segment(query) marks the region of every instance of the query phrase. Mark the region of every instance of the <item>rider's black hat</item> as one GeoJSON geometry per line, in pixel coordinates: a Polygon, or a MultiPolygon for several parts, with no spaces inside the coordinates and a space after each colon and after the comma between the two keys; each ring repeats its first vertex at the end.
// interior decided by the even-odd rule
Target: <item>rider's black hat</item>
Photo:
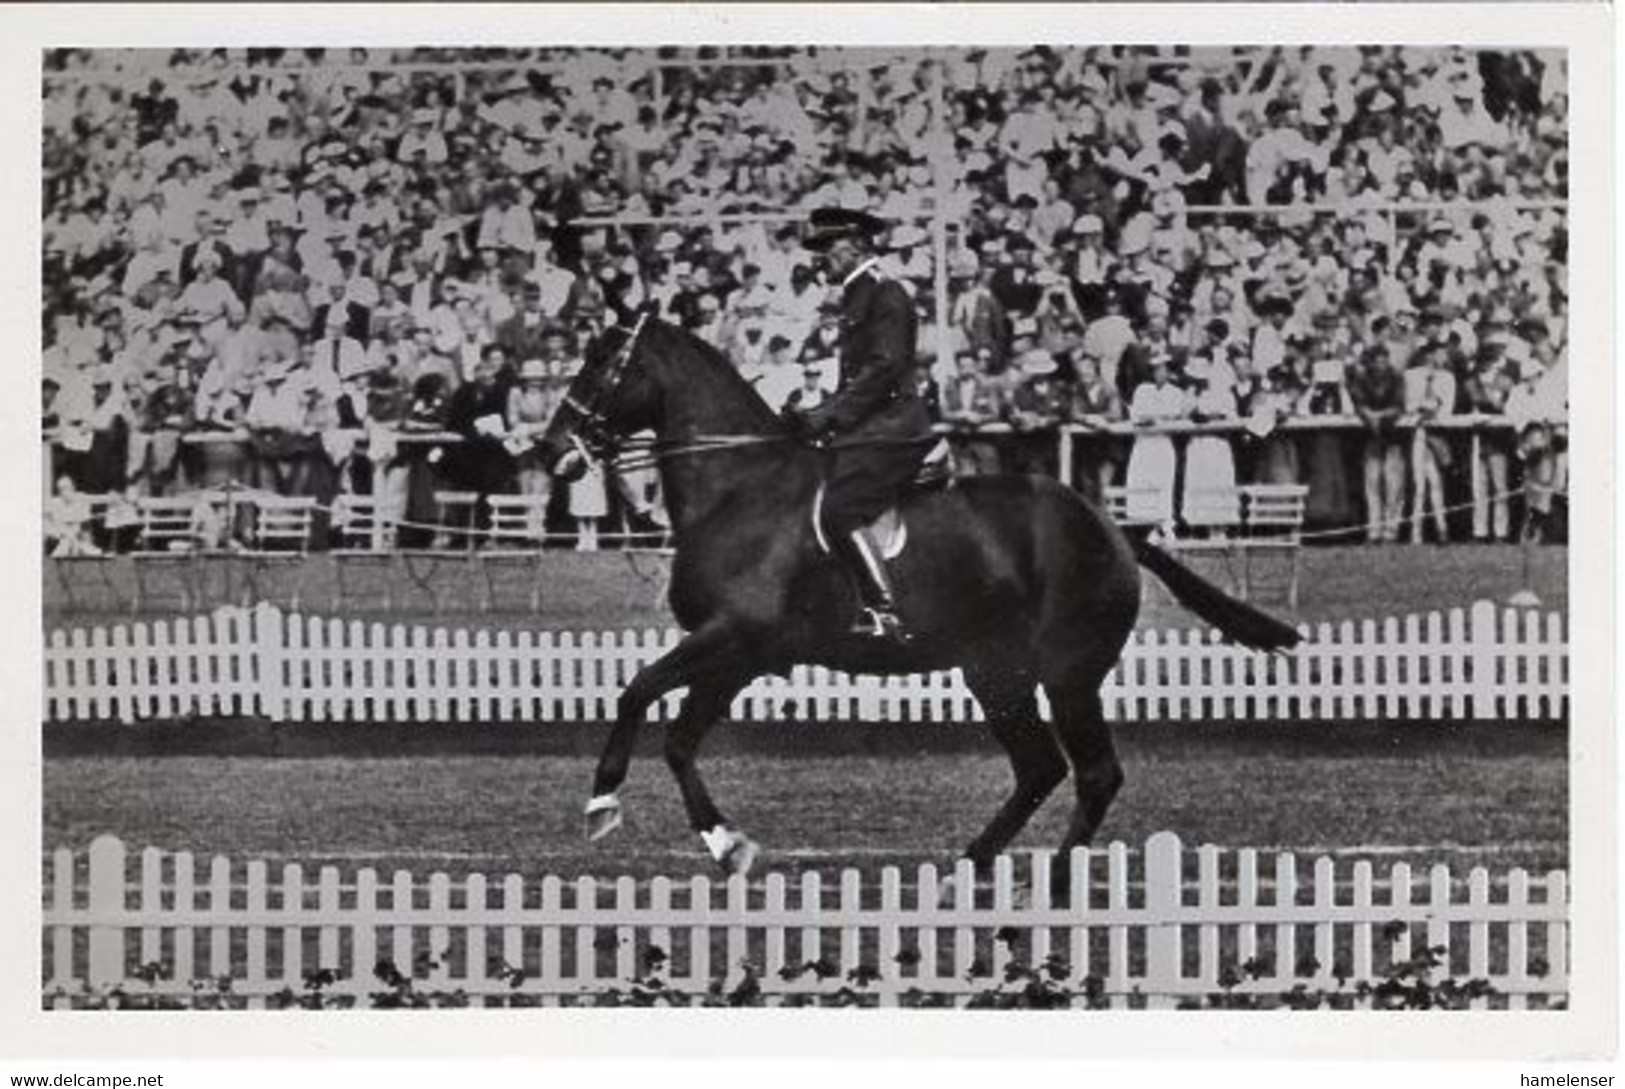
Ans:
{"type": "Polygon", "coordinates": [[[885,232],[889,225],[883,220],[864,211],[837,207],[823,207],[812,211],[809,218],[809,230],[803,240],[803,245],[810,250],[823,250],[836,241],[845,238],[869,239],[885,232]]]}

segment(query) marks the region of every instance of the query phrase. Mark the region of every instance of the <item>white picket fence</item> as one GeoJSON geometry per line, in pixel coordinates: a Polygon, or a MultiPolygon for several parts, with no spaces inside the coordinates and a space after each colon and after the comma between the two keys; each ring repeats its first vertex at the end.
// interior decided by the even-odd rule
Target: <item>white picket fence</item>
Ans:
{"type": "MultiPolygon", "coordinates": [[[[216,714],[260,715],[277,722],[592,722],[612,719],[617,695],[635,673],[676,643],[677,631],[639,630],[599,633],[463,630],[306,617],[263,604],[252,610],[223,608],[208,616],[52,631],[45,650],[45,718],[49,721],[133,721],[216,714]]],[[[1567,714],[1568,650],[1564,617],[1479,603],[1465,610],[1303,628],[1307,641],[1290,654],[1261,654],[1221,642],[1212,630],[1136,634],[1103,691],[1107,716],[1115,720],[1264,720],[1557,719],[1567,714]]],[[[786,678],[761,678],[736,699],[733,717],[753,721],[857,720],[961,722],[980,718],[980,711],[956,671],[893,677],[854,677],[824,668],[801,667],[786,678]]],[[[672,694],[653,713],[675,714],[679,696],[672,694]]]]}
{"type": "Polygon", "coordinates": [[[422,993],[463,993],[474,1004],[579,1002],[656,973],[670,989],[701,997],[716,980],[735,988],[749,965],[767,1001],[826,999],[845,986],[865,1004],[902,1005],[926,996],[947,1004],[1003,989],[1011,962],[1043,969],[1055,985],[1079,993],[1092,983],[1106,1005],[1164,1008],[1224,991],[1275,999],[1297,988],[1349,995],[1425,949],[1444,948],[1429,980],[1483,980],[1494,990],[1473,1003],[1489,1008],[1542,1008],[1567,997],[1569,892],[1563,870],[1534,880],[1521,868],[1495,876],[1476,866],[1462,882],[1441,864],[1420,875],[1403,861],[1379,878],[1367,859],[1340,866],[1325,856],[1307,864],[1283,851],[1266,866],[1258,850],[1185,849],[1174,834],[1162,831],[1133,852],[1123,844],[1072,853],[1068,891],[1052,896],[1048,852],[1033,852],[1020,868],[1004,855],[990,883],[977,886],[967,863],[958,865],[949,894],[940,897],[937,868],[923,864],[907,886],[898,867],[882,869],[877,882],[847,868],[831,888],[813,871],[793,882],[777,872],[752,885],[743,878],[615,880],[430,875],[397,871],[386,885],[371,868],[347,874],[325,865],[314,880],[297,864],[284,865],[276,882],[268,863],[214,857],[203,872],[191,853],[129,852],[116,837],[100,836],[85,855],[61,848],[47,859],[44,914],[44,999],[53,1008],[70,1008],[116,987],[135,997],[213,998],[254,1008],[308,993],[311,972],[329,973],[323,993],[366,1005],[370,994],[387,991],[376,969],[387,960],[422,993]]]}

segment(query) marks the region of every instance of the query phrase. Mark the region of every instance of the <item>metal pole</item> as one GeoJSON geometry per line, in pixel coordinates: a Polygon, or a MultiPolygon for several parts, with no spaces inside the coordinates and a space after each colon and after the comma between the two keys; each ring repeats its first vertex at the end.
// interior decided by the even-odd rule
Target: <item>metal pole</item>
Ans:
{"type": "Polygon", "coordinates": [[[1391,276],[1396,273],[1399,261],[1400,242],[1397,225],[1397,216],[1395,208],[1390,205],[1385,211],[1389,226],[1388,265],[1388,271],[1391,276]]]}
{"type": "Polygon", "coordinates": [[[936,357],[938,374],[948,374],[952,361],[952,354],[949,327],[951,312],[948,294],[947,195],[941,150],[947,137],[942,65],[932,51],[932,124],[933,136],[930,156],[932,169],[933,204],[932,225],[934,261],[933,289],[936,311],[936,357]]]}

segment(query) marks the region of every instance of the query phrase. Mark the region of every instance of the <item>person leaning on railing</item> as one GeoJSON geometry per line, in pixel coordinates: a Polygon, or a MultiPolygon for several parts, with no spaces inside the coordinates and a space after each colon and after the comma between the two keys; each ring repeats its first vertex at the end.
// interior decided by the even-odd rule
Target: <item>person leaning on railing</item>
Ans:
{"type": "Polygon", "coordinates": [[[284,496],[299,494],[304,481],[306,460],[319,444],[315,434],[307,428],[307,396],[311,389],[309,378],[299,360],[279,356],[261,365],[256,388],[243,418],[249,432],[252,486],[284,496]]]}
{"type": "Polygon", "coordinates": [[[956,354],[952,373],[936,384],[934,401],[940,421],[948,427],[956,458],[963,472],[969,475],[996,473],[999,469],[999,452],[992,442],[978,435],[984,427],[1001,419],[1005,410],[1001,384],[991,375],[992,349],[984,347],[980,349],[965,348],[956,354]]]}
{"type": "Polygon", "coordinates": [[[1517,382],[1508,392],[1504,413],[1517,434],[1516,452],[1523,469],[1526,514],[1522,535],[1527,542],[1549,540],[1555,509],[1554,499],[1567,489],[1567,400],[1564,374],[1566,363],[1560,359],[1549,369],[1542,360],[1548,357],[1543,323],[1537,332],[1531,325],[1530,338],[1535,342],[1531,356],[1519,365],[1517,382]]]}
{"type": "Polygon", "coordinates": [[[1074,444],[1073,478],[1085,495],[1099,502],[1103,498],[1105,489],[1116,480],[1123,460],[1121,446],[1103,429],[1124,419],[1124,407],[1116,389],[1103,377],[1099,359],[1081,346],[1070,355],[1073,373],[1067,417],[1069,422],[1094,432],[1082,434],[1074,444]]]}
{"type": "MultiPolygon", "coordinates": [[[[1510,537],[1509,467],[1513,451],[1513,437],[1499,429],[1487,427],[1474,436],[1475,459],[1470,467],[1474,541],[1507,541],[1510,537]]],[[[1468,412],[1486,416],[1503,416],[1507,399],[1519,376],[1516,365],[1508,356],[1511,337],[1509,313],[1492,312],[1482,317],[1478,327],[1478,350],[1461,390],[1468,412]]]]}
{"type": "MultiPolygon", "coordinates": [[[[1373,543],[1397,541],[1403,519],[1406,479],[1406,447],[1397,424],[1404,411],[1404,377],[1394,364],[1388,344],[1380,339],[1364,348],[1344,379],[1351,404],[1362,425],[1361,463],[1365,502],[1367,540],[1373,543]]],[[[1381,337],[1386,325],[1377,325],[1373,330],[1381,337]]]]}
{"type": "Polygon", "coordinates": [[[1035,475],[1055,476],[1057,469],[1054,461],[1058,428],[1065,421],[1070,399],[1059,372],[1059,366],[1052,353],[1040,347],[1032,347],[1014,362],[1020,376],[1012,385],[1004,407],[1004,416],[1013,433],[1006,447],[1010,471],[1035,475]]]}
{"type": "Polygon", "coordinates": [[[1439,338],[1424,343],[1405,375],[1405,411],[1416,420],[1410,450],[1412,482],[1412,504],[1410,512],[1410,538],[1412,543],[1421,543],[1425,521],[1431,519],[1437,544],[1449,543],[1449,532],[1444,513],[1447,501],[1444,490],[1444,473],[1451,463],[1451,449],[1445,434],[1430,428],[1430,424],[1454,415],[1457,393],[1456,379],[1446,363],[1450,344],[1439,338]]]}

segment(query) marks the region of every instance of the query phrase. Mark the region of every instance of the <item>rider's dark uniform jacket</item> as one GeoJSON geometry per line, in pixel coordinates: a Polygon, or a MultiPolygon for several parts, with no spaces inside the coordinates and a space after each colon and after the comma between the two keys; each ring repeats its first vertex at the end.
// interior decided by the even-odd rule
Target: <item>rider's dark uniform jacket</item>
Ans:
{"type": "Polygon", "coordinates": [[[884,276],[872,260],[852,275],[842,290],[840,326],[840,372],[837,390],[822,404],[807,413],[813,431],[832,433],[833,450],[824,509],[825,524],[833,533],[846,533],[877,517],[895,498],[898,489],[913,476],[934,438],[928,409],[919,392],[916,318],[912,300],[902,285],[884,276]]]}

